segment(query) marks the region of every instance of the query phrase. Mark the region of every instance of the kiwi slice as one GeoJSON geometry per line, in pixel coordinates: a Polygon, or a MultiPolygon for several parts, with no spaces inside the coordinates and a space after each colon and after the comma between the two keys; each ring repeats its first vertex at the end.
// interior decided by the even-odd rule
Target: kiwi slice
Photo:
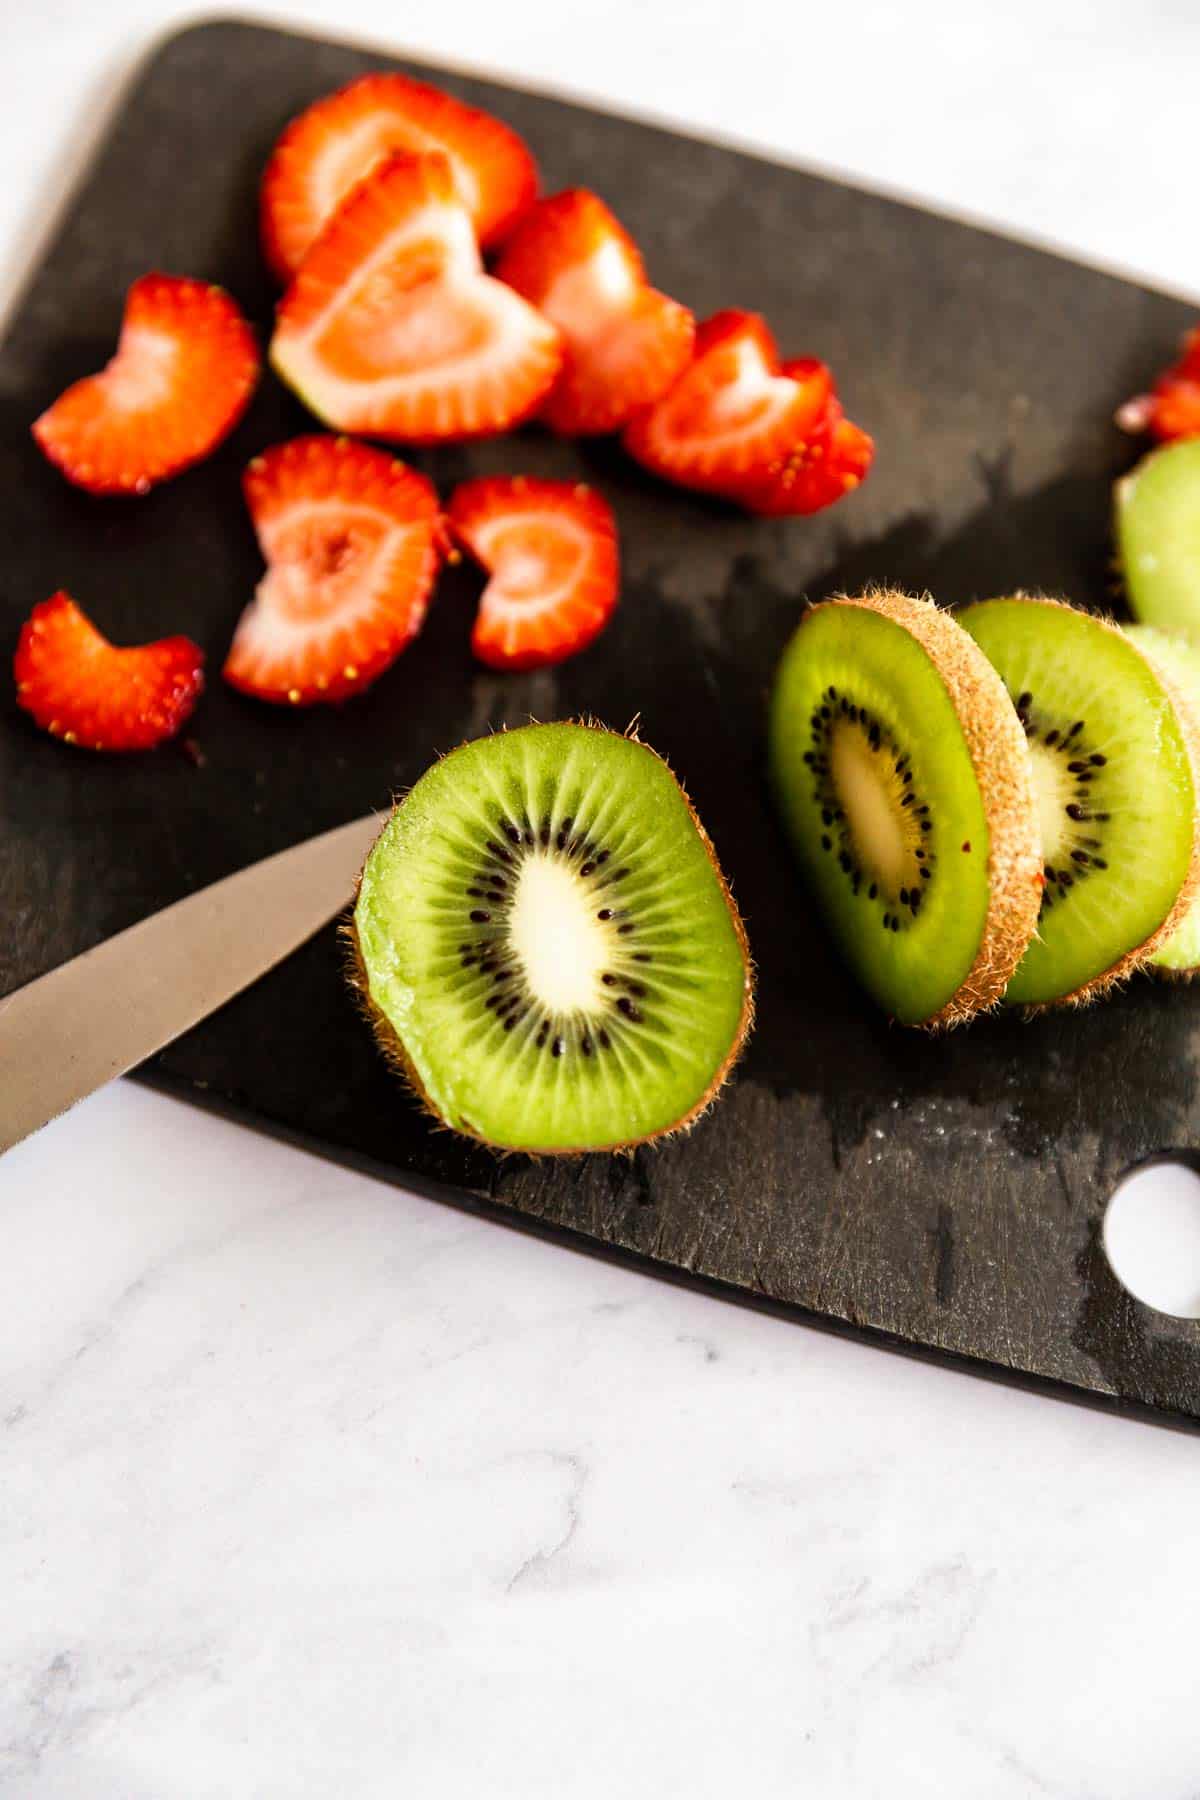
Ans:
{"type": "Polygon", "coordinates": [[[1200,438],[1164,446],[1150,453],[1115,486],[1115,523],[1119,560],[1131,609],[1139,620],[1172,631],[1180,631],[1200,641],[1200,438]]]}
{"type": "Polygon", "coordinates": [[[783,813],[799,855],[845,957],[880,1003],[900,1022],[936,1026],[955,1024],[999,1000],[1035,928],[1040,900],[1040,856],[1029,753],[1003,684],[971,638],[933,602],[875,590],[818,604],[806,614],[784,654],[770,704],[770,759],[783,813]]]}
{"type": "Polygon", "coordinates": [[[1089,999],[1149,957],[1180,925],[1197,885],[1197,787],[1191,725],[1161,676],[1138,647],[1113,623],[1056,601],[1018,597],[984,601],[967,608],[958,616],[1005,681],[1030,745],[1037,795],[1045,885],[1038,931],[1008,989],[1008,1000],[1034,1006],[1089,999]]]}
{"type": "Polygon", "coordinates": [[[432,1113],[450,1128],[500,1148],[557,1153],[633,1146],[689,1125],[713,1100],[737,1056],[752,1018],[752,974],[743,927],[705,832],[668,765],[643,743],[587,723],[526,726],[462,745],[431,767],[396,808],[368,857],[352,922],[358,982],[380,1041],[432,1113]]]}
{"type": "MultiPolygon", "coordinates": [[[[1200,731],[1200,648],[1180,636],[1174,636],[1146,624],[1125,627],[1126,634],[1172,684],[1177,695],[1189,711],[1194,727],[1200,731]]],[[[1184,918],[1174,931],[1151,955],[1150,962],[1153,968],[1175,975],[1191,975],[1200,969],[1200,897],[1193,900],[1184,918]]]]}

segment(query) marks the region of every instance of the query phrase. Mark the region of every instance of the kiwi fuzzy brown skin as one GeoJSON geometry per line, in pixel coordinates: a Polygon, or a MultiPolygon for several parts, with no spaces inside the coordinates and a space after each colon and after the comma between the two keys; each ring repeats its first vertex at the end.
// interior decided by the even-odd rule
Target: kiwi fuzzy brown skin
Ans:
{"type": "Polygon", "coordinates": [[[928,597],[917,598],[895,590],[870,589],[857,596],[833,596],[837,602],[878,612],[905,628],[929,655],[955,706],[981,792],[989,834],[989,902],[983,932],[973,964],[956,993],[920,1028],[935,1031],[955,1026],[998,1004],[1036,928],[1045,886],[1030,754],[1021,724],[1003,682],[976,644],[948,613],[928,597]]]}
{"type": "MultiPolygon", "coordinates": [[[[1080,987],[1043,1005],[1030,1005],[1023,1009],[1029,1018],[1062,1008],[1085,1006],[1109,993],[1148,963],[1154,951],[1172,935],[1182,921],[1200,889],[1200,725],[1174,681],[1158,662],[1127,637],[1118,623],[1100,614],[1086,613],[1101,628],[1123,638],[1152,669],[1171,702],[1182,728],[1196,800],[1193,810],[1193,848],[1188,874],[1175,902],[1157,929],[1141,944],[1126,952],[1117,962],[1080,987]]],[[[1087,611],[1059,598],[1019,590],[1013,594],[993,598],[1019,600],[1074,612],[1087,611]]]]}
{"type": "MultiPolygon", "coordinates": [[[[753,1027],[755,1008],[755,968],[744,923],[711,841],[686,790],[667,760],[639,737],[636,717],[624,734],[615,732],[591,716],[565,722],[608,735],[621,736],[638,744],[667,768],[676,784],[721,888],[742,956],[744,976],[742,1009],[732,1044],[704,1094],[686,1114],[665,1130],[607,1146],[599,1152],[593,1147],[561,1147],[534,1151],[498,1145],[465,1124],[460,1128],[449,1126],[434,1106],[394,1026],[373,1000],[356,924],[357,899],[369,854],[356,882],[354,900],[342,931],[348,948],[347,981],[385,1059],[435,1125],[455,1135],[469,1137],[500,1156],[520,1155],[533,1160],[574,1157],[590,1154],[630,1154],[637,1148],[685,1134],[715,1103],[738,1062],[753,1027]]],[[[379,834],[386,830],[392,816],[405,804],[407,793],[396,798],[379,834]]],[[[438,761],[451,752],[441,752],[438,761]]]]}

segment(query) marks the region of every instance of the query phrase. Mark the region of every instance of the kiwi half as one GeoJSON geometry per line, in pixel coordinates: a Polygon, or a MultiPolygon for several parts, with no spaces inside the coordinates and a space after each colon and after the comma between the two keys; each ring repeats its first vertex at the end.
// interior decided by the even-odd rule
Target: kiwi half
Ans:
{"type": "Polygon", "coordinates": [[[1197,795],[1193,731],[1184,709],[1142,651],[1111,622],[1053,600],[1016,597],[984,601],[966,608],[958,617],[1003,678],[1029,742],[1035,776],[1045,885],[1038,931],[1008,989],[1008,1000],[1033,1006],[1088,1000],[1151,956],[1183,921],[1200,877],[1197,795]]]}
{"type": "Polygon", "coordinates": [[[905,1023],[944,1027],[998,1002],[1034,931],[1041,897],[1041,861],[1028,749],[1003,684],[969,635],[932,602],[884,590],[823,602],[808,611],[782,657],[770,706],[770,757],[774,781],[796,850],[847,960],[890,1015],[905,1023]]]}
{"type": "Polygon", "coordinates": [[[640,741],[586,723],[527,726],[465,744],[434,764],[397,806],[366,861],[353,918],[357,979],[379,1039],[430,1111],[450,1128],[500,1148],[553,1153],[628,1147],[686,1127],[709,1105],[727,1076],[752,1022],[752,973],[744,930],[706,834],[668,765],[640,741]]]}
{"type": "MultiPolygon", "coordinates": [[[[1200,732],[1200,648],[1182,637],[1174,636],[1147,625],[1132,625],[1125,628],[1126,634],[1170,681],[1190,713],[1193,727],[1200,732]]],[[[1152,968],[1173,975],[1194,975],[1200,968],[1200,901],[1199,897],[1193,900],[1182,921],[1150,956],[1152,968]]]]}
{"type": "Polygon", "coordinates": [[[1191,439],[1155,449],[1115,485],[1115,527],[1119,560],[1131,610],[1139,620],[1172,631],[1181,631],[1200,643],[1200,439],[1191,439]]]}

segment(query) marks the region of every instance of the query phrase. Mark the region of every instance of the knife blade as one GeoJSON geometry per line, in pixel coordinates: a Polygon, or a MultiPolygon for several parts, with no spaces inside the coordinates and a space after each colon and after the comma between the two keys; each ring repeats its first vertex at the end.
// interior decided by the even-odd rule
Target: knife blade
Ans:
{"type": "Polygon", "coordinates": [[[350,902],[355,878],[385,818],[372,813],[261,860],[178,901],[15,991],[0,1003],[0,1155],[108,1081],[134,1068],[283,960],[350,902]]]}

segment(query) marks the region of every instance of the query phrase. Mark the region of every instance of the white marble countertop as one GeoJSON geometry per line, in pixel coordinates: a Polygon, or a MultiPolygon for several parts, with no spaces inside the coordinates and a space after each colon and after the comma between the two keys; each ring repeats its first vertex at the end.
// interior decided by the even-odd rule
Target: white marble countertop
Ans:
{"type": "MultiPolygon", "coordinates": [[[[0,1180],[0,1795],[5,1800],[379,1800],[452,1796],[970,1796],[972,1800],[1194,1800],[1200,1788],[1195,1676],[1197,1443],[1000,1388],[685,1293],[399,1193],[122,1082],[10,1155],[0,1180]]],[[[928,197],[1200,296],[1194,133],[1200,14],[1183,0],[962,7],[945,0],[866,0],[844,8],[631,0],[510,0],[398,11],[375,0],[256,9],[681,120],[928,197]]],[[[116,81],[182,8],[147,0],[42,0],[6,8],[0,142],[1,301],[13,293],[62,188],[92,143],[116,81]]]]}

